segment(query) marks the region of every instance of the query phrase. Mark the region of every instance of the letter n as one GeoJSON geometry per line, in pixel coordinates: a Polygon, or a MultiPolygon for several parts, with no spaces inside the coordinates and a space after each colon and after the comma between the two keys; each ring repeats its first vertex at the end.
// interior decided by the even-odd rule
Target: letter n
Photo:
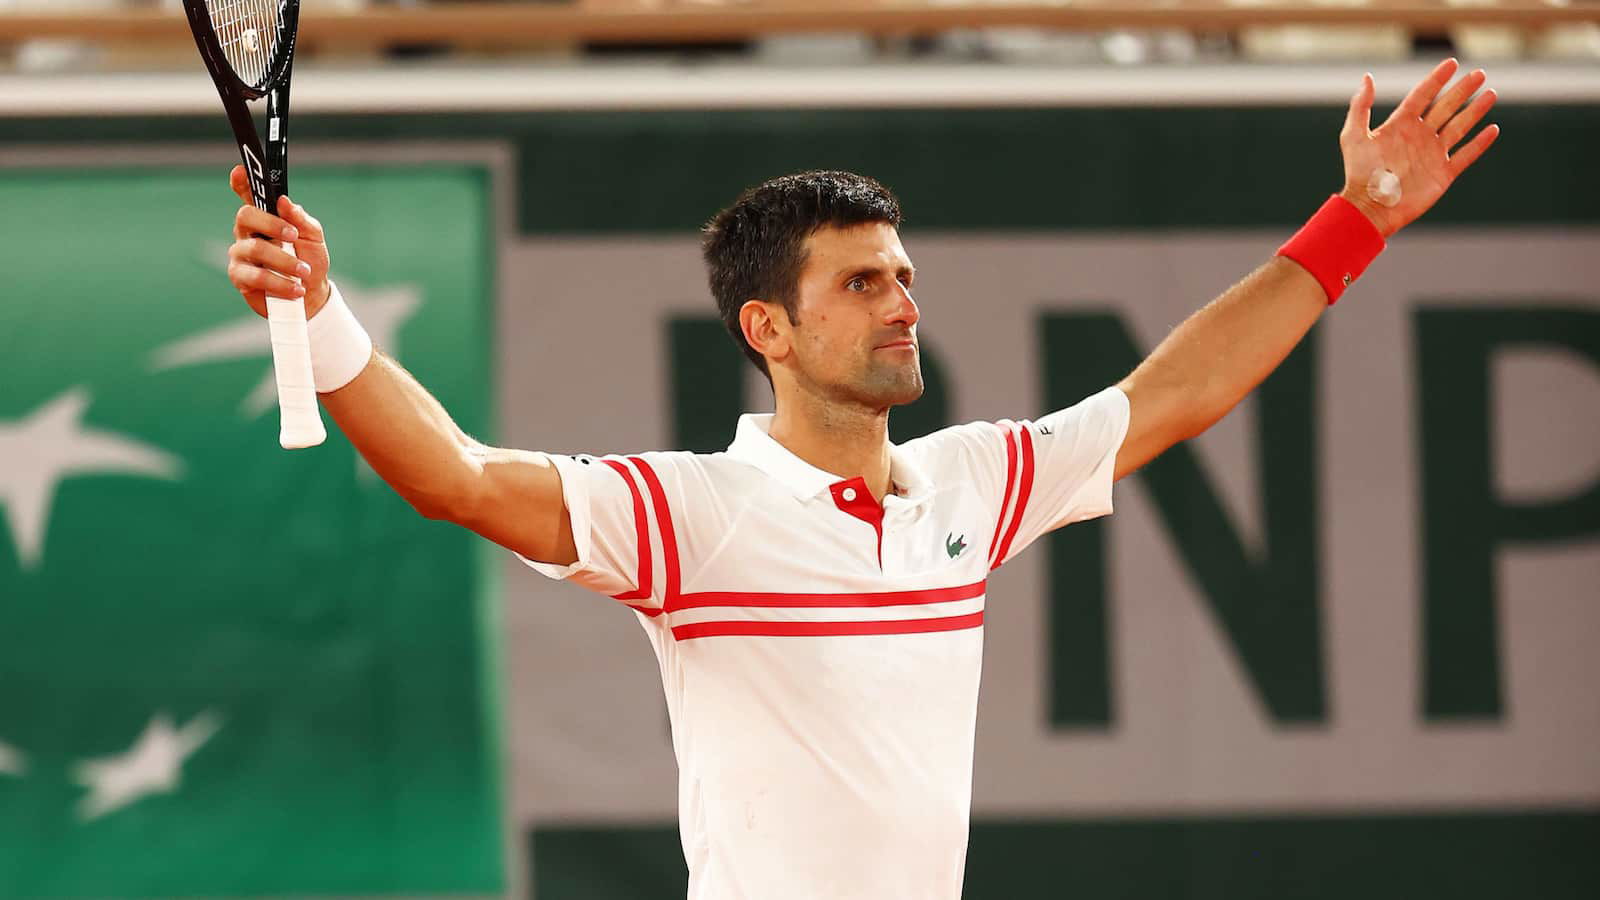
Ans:
{"type": "MultiPolygon", "coordinates": [[[[1148,492],[1168,534],[1267,713],[1278,723],[1321,722],[1325,715],[1324,665],[1320,628],[1319,527],[1315,365],[1317,337],[1313,331],[1257,392],[1257,441],[1263,504],[1263,547],[1246,547],[1195,452],[1183,443],[1170,449],[1135,476],[1148,492]]],[[[1051,648],[1050,717],[1056,727],[1108,726],[1113,719],[1108,603],[1113,587],[1107,577],[1107,525],[1103,520],[1071,525],[1050,536],[1051,648]]],[[[1050,410],[1070,405],[1126,376],[1144,357],[1117,313],[1107,312],[1046,312],[1039,321],[1045,365],[1043,394],[1050,410]]]]}

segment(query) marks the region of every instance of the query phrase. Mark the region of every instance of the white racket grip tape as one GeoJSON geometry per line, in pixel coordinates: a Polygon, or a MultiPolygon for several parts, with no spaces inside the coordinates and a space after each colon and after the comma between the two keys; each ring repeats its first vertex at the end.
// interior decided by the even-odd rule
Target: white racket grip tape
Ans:
{"type": "Polygon", "coordinates": [[[326,431],[320,416],[313,378],[309,341],[303,303],[299,300],[269,297],[267,302],[270,333],[281,418],[280,445],[286,449],[305,448],[321,444],[326,439],[326,431]]]}
{"type": "MultiPolygon", "coordinates": [[[[268,320],[280,410],[280,445],[287,450],[317,446],[326,440],[326,431],[320,416],[313,375],[310,345],[303,302],[299,299],[279,298],[268,295],[267,300],[268,320]]],[[[285,244],[284,248],[293,254],[293,244],[285,244]]]]}

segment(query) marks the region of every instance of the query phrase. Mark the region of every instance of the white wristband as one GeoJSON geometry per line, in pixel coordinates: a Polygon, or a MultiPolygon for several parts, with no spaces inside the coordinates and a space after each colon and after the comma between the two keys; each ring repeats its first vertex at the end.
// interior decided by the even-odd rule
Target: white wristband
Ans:
{"type": "Polygon", "coordinates": [[[346,305],[336,285],[330,281],[328,302],[307,323],[315,388],[318,393],[329,393],[345,386],[357,377],[372,359],[373,347],[370,337],[346,305]]]}

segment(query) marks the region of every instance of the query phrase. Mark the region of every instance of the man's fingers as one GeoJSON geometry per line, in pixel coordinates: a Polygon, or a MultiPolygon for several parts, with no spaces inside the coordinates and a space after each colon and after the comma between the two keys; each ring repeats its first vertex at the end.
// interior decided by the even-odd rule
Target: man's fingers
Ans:
{"type": "Polygon", "coordinates": [[[1436,132],[1440,131],[1461,108],[1464,103],[1480,88],[1486,79],[1486,75],[1482,69],[1472,72],[1455,82],[1433,103],[1423,118],[1427,127],[1436,132]]]}
{"type": "MultiPolygon", "coordinates": [[[[241,198],[244,202],[236,214],[235,227],[235,237],[241,239],[260,234],[277,239],[290,241],[303,240],[321,242],[324,238],[320,222],[286,197],[279,197],[278,207],[280,215],[273,215],[254,206],[249,198],[247,183],[241,198]]],[[[242,176],[242,167],[236,167],[235,172],[242,176]]],[[[236,179],[233,183],[237,191],[239,184],[236,179]]]]}
{"type": "Polygon", "coordinates": [[[1499,125],[1491,124],[1478,133],[1474,138],[1449,158],[1448,165],[1449,175],[1452,180],[1457,177],[1475,162],[1497,138],[1500,132],[1499,125]]]}
{"type": "Polygon", "coordinates": [[[247,238],[259,234],[281,240],[297,240],[300,236],[298,230],[288,222],[263,210],[246,203],[236,214],[235,227],[235,237],[239,239],[247,238]]]}
{"type": "Polygon", "coordinates": [[[1391,119],[1399,117],[1421,118],[1423,112],[1434,99],[1456,71],[1459,62],[1454,58],[1449,58],[1439,64],[1432,72],[1412,89],[1393,113],[1391,119]]]}
{"type": "Polygon", "coordinates": [[[1349,134],[1366,135],[1370,130],[1370,116],[1375,94],[1375,87],[1371,74],[1367,73],[1363,77],[1362,81],[1351,101],[1344,130],[1349,134]]]}
{"type": "Polygon", "coordinates": [[[244,261],[235,259],[229,263],[228,276],[237,289],[243,292],[258,290],[275,297],[304,297],[305,289],[298,281],[282,276],[244,261]]]}
{"type": "Polygon", "coordinates": [[[236,242],[230,250],[229,256],[231,260],[248,262],[286,277],[304,277],[311,274],[311,265],[300,260],[277,244],[258,238],[246,238],[236,242]]]}
{"type": "Polygon", "coordinates": [[[324,234],[320,222],[309,214],[304,208],[284,196],[279,199],[278,205],[280,214],[285,220],[298,228],[301,235],[301,240],[320,242],[324,240],[324,234]]]}
{"type": "Polygon", "coordinates": [[[1482,93],[1448,122],[1439,133],[1447,151],[1464,138],[1479,123],[1496,101],[1498,95],[1491,89],[1482,93]]]}
{"type": "Polygon", "coordinates": [[[248,178],[243,165],[235,165],[231,171],[229,179],[231,188],[244,204],[249,204],[253,202],[250,193],[248,178]]]}

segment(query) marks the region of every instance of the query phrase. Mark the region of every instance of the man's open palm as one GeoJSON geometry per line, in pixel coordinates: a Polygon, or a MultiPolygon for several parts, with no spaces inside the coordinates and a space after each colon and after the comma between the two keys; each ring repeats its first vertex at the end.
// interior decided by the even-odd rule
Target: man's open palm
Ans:
{"type": "Polygon", "coordinates": [[[1459,149],[1452,151],[1491,109],[1497,97],[1493,89],[1474,95],[1487,79],[1482,69],[1472,72],[1444,90],[1459,66],[1455,59],[1447,59],[1416,85],[1381,126],[1371,130],[1369,120],[1376,90],[1370,74],[1365,76],[1352,101],[1340,138],[1345,174],[1344,196],[1362,209],[1386,237],[1413,221],[1432,206],[1460,174],[1473,164],[1499,136],[1499,125],[1489,125],[1459,149]],[[1387,169],[1399,178],[1399,203],[1385,207],[1367,190],[1375,172],[1387,169]]]}

